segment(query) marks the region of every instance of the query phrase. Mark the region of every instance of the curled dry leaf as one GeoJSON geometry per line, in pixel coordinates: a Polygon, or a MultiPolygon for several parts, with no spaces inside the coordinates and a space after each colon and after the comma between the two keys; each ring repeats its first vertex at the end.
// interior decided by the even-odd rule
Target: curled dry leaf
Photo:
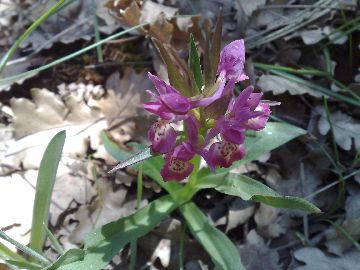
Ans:
{"type": "Polygon", "coordinates": [[[228,231],[235,228],[240,225],[245,224],[255,212],[255,207],[254,205],[239,198],[236,198],[232,203],[229,208],[228,215],[228,219],[227,224],[226,231],[228,231]]]}
{"type": "Polygon", "coordinates": [[[181,43],[180,47],[182,46],[186,46],[189,37],[189,33],[193,33],[195,36],[200,35],[200,30],[198,26],[199,18],[198,16],[193,16],[184,18],[174,18],[178,13],[178,9],[153,2],[154,1],[117,1],[111,0],[106,3],[107,7],[115,13],[122,24],[129,26],[133,26],[144,23],[149,23],[149,25],[143,27],[140,31],[141,34],[149,35],[156,38],[162,42],[167,43],[171,43],[175,46],[179,47],[179,43],[181,43]]]}
{"type": "Polygon", "coordinates": [[[285,215],[282,210],[264,204],[260,204],[259,208],[256,212],[254,218],[257,225],[257,229],[260,234],[265,237],[270,238],[274,238],[278,237],[286,232],[290,225],[289,217],[285,215]]]}

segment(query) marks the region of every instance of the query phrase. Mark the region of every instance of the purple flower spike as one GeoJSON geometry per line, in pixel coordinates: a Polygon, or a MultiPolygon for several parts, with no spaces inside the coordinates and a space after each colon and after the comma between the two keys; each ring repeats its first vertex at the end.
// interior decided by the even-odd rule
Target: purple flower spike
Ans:
{"type": "Polygon", "coordinates": [[[220,74],[220,77],[224,77],[228,80],[234,79],[236,83],[237,82],[242,81],[248,79],[248,76],[244,73],[245,55],[245,51],[244,40],[237,40],[232,42],[223,48],[220,54],[220,62],[219,62],[217,74],[220,74]]]}
{"type": "Polygon", "coordinates": [[[173,149],[175,145],[176,141],[176,132],[172,126],[168,123],[163,121],[158,121],[153,124],[150,129],[148,133],[148,138],[151,142],[151,150],[156,153],[160,153],[163,154],[167,153],[173,149]]]}
{"type": "Polygon", "coordinates": [[[227,168],[231,166],[234,161],[241,160],[245,155],[245,149],[243,145],[235,144],[224,140],[220,142],[213,143],[208,151],[203,151],[202,155],[207,163],[211,171],[215,172],[216,166],[227,168]]]}

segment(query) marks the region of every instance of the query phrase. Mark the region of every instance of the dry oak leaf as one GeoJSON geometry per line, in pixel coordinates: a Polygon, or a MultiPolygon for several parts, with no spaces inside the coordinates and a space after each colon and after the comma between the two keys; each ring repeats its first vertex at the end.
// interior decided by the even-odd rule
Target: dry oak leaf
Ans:
{"type": "Polygon", "coordinates": [[[305,266],[296,267],[295,270],[340,270],[338,269],[347,270],[353,270],[359,268],[360,261],[360,257],[358,251],[353,250],[345,254],[341,257],[337,257],[329,256],[325,255],[320,249],[311,247],[305,247],[294,252],[294,255],[297,260],[305,263],[305,266]]]}
{"type": "Polygon", "coordinates": [[[257,83],[257,84],[263,91],[268,92],[270,91],[275,95],[283,94],[286,90],[287,91],[292,95],[299,95],[308,94],[315,97],[322,97],[322,94],[304,85],[279,76],[273,75],[261,75],[257,83]]]}
{"type": "Polygon", "coordinates": [[[72,125],[77,125],[95,121],[103,116],[100,110],[88,107],[83,101],[83,99],[74,95],[69,95],[62,100],[59,96],[46,89],[33,88],[31,91],[33,101],[23,98],[12,98],[10,102],[14,115],[14,125],[16,138],[20,138],[30,134],[45,130],[72,125]]]}
{"type": "MultiPolygon", "coordinates": [[[[344,150],[351,150],[354,141],[355,148],[359,150],[360,148],[360,122],[356,120],[350,116],[340,111],[335,111],[337,112],[331,114],[330,119],[332,123],[333,130],[336,143],[344,150]]],[[[318,126],[319,130],[322,135],[326,135],[330,130],[330,125],[327,119],[325,111],[322,109],[320,109],[321,117],[319,121],[318,126]]]]}

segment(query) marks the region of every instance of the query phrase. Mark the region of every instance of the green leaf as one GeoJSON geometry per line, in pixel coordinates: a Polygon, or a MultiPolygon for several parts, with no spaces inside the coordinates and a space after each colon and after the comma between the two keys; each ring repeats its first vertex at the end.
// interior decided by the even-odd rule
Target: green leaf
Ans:
{"type": "Polygon", "coordinates": [[[227,236],[219,230],[209,224],[206,217],[197,206],[193,203],[188,203],[180,207],[180,210],[185,219],[190,230],[193,235],[201,244],[211,257],[211,258],[217,269],[230,270],[238,270],[245,269],[241,262],[240,255],[237,249],[227,236]]]}
{"type": "Polygon", "coordinates": [[[53,263],[47,267],[42,270],[53,270],[58,269],[63,266],[82,260],[83,260],[85,253],[85,251],[80,249],[69,249],[65,254],[61,256],[53,263]]]}
{"type": "Polygon", "coordinates": [[[204,83],[203,82],[203,77],[201,67],[200,60],[197,48],[192,34],[190,35],[189,62],[189,66],[193,73],[198,89],[202,89],[204,83]]]}
{"type": "Polygon", "coordinates": [[[100,136],[106,151],[115,159],[121,162],[122,161],[126,160],[127,158],[131,157],[131,153],[122,149],[114,142],[108,137],[105,131],[102,131],[100,136]]]}
{"type": "Polygon", "coordinates": [[[163,60],[167,67],[168,71],[168,75],[170,84],[178,90],[184,95],[186,96],[190,96],[190,92],[186,81],[182,75],[180,74],[179,70],[174,63],[173,60],[163,44],[156,39],[152,39],[158,50],[163,60]]]}
{"type": "Polygon", "coordinates": [[[43,225],[48,223],[50,202],[57,171],[58,166],[65,141],[66,135],[65,131],[61,131],[54,136],[48,145],[43,156],[41,161],[37,180],[35,198],[33,210],[32,225],[31,232],[30,247],[41,254],[46,235],[46,231],[43,225]]]}
{"type": "Polygon", "coordinates": [[[40,265],[35,264],[33,263],[21,261],[7,260],[6,259],[6,263],[10,264],[11,265],[15,266],[21,269],[35,270],[39,270],[44,268],[40,265]]]}
{"type": "Polygon", "coordinates": [[[73,270],[88,270],[90,266],[92,269],[101,269],[127,244],[150,232],[154,227],[171,213],[175,209],[184,202],[180,201],[175,202],[169,194],[152,202],[135,213],[125,218],[112,222],[90,232],[85,239],[85,254],[83,260],[60,266],[50,269],[73,270]]]}
{"type": "Polygon", "coordinates": [[[250,162],[254,160],[263,154],[267,153],[276,148],[299,136],[306,134],[305,130],[289,124],[281,122],[269,122],[263,130],[255,132],[250,136],[246,136],[245,142],[246,150],[246,155],[244,159],[237,162],[235,162],[233,166],[237,166],[240,164],[245,164],[250,162]]]}
{"type": "Polygon", "coordinates": [[[321,213],[321,210],[312,204],[303,199],[289,196],[282,196],[267,186],[258,181],[244,175],[240,175],[232,173],[227,173],[211,174],[203,170],[199,176],[199,178],[196,187],[200,189],[207,188],[213,188],[222,193],[239,197],[245,200],[250,200],[263,203],[269,205],[280,208],[286,208],[307,211],[313,213],[321,213]]]}

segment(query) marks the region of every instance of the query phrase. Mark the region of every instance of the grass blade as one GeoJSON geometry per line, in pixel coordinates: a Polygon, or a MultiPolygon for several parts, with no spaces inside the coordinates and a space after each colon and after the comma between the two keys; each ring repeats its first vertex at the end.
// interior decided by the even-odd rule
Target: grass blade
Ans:
{"type": "Polygon", "coordinates": [[[18,248],[20,250],[26,254],[32,257],[40,262],[45,265],[48,265],[50,262],[47,258],[38,253],[32,249],[18,242],[7,235],[1,230],[0,231],[0,238],[1,238],[12,244],[18,248]]]}
{"type": "Polygon", "coordinates": [[[31,234],[30,247],[41,254],[46,235],[46,231],[43,224],[48,222],[50,202],[53,188],[56,177],[57,170],[65,140],[66,135],[65,131],[61,131],[54,136],[48,145],[43,156],[41,161],[37,180],[35,198],[33,212],[31,234]]]}
{"type": "Polygon", "coordinates": [[[53,248],[61,255],[63,255],[65,253],[63,248],[59,242],[53,234],[48,228],[46,225],[47,224],[43,224],[44,227],[47,235],[52,244],[53,248]]]}
{"type": "Polygon", "coordinates": [[[82,49],[70,54],[56,60],[40,67],[29,71],[12,76],[10,76],[6,78],[0,79],[0,86],[8,84],[14,82],[18,79],[26,77],[29,77],[34,75],[41,71],[48,69],[54,66],[69,60],[86,52],[93,49],[98,47],[100,45],[105,43],[110,40],[115,39],[130,32],[140,28],[148,24],[149,23],[144,23],[112,35],[106,38],[92,44],[82,49]]]}
{"type": "Polygon", "coordinates": [[[11,47],[8,52],[4,55],[0,62],[0,74],[1,74],[5,67],[8,61],[13,55],[23,40],[28,36],[45,20],[50,16],[56,12],[63,4],[66,0],[60,0],[53,6],[47,11],[40,16],[23,34],[19,37],[11,47]]]}

